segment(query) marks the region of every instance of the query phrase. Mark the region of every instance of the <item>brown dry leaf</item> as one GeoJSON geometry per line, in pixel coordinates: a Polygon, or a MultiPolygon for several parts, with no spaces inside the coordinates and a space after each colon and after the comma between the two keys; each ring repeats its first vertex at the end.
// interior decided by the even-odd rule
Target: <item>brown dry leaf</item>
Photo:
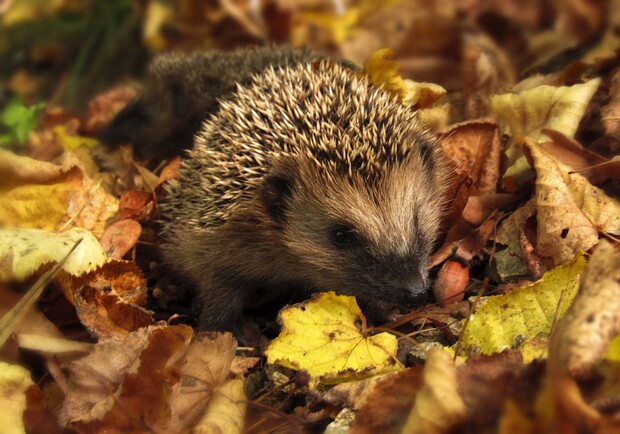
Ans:
{"type": "Polygon", "coordinates": [[[202,430],[206,427],[225,427],[222,432],[234,432],[243,428],[246,400],[243,390],[243,379],[235,379],[230,369],[235,356],[236,342],[229,333],[214,333],[192,336],[192,329],[186,326],[149,326],[132,333],[123,339],[97,344],[92,354],[68,365],[70,389],[64,402],[60,417],[62,423],[80,432],[97,432],[103,429],[121,432],[184,432],[200,421],[203,425],[193,428],[198,432],[214,432],[202,430]]]}
{"type": "MultiPolygon", "coordinates": [[[[551,380],[551,391],[557,426],[569,426],[573,429],[578,428],[585,432],[617,432],[618,424],[613,417],[606,416],[589,404],[576,383],[574,378],[591,379],[599,374],[596,369],[601,363],[612,340],[620,331],[620,321],[618,300],[620,300],[620,251],[606,240],[602,240],[594,252],[581,279],[579,292],[565,317],[559,321],[551,338],[549,346],[548,370],[551,380]]],[[[612,382],[617,383],[617,367],[613,367],[611,372],[612,382]]]]}
{"type": "Polygon", "coordinates": [[[97,344],[91,354],[67,365],[69,387],[58,418],[62,425],[80,432],[97,432],[104,429],[114,431],[143,432],[146,427],[151,427],[155,430],[167,419],[168,388],[180,379],[178,366],[170,363],[186,350],[192,335],[192,329],[186,326],[153,326],[143,328],[128,335],[124,339],[97,344]]]}
{"type": "Polygon", "coordinates": [[[574,171],[581,171],[597,164],[608,162],[608,159],[600,155],[585,148],[578,142],[574,139],[570,138],[555,130],[544,129],[541,131],[553,141],[541,143],[541,147],[559,162],[569,167],[574,171]]]}
{"type": "Polygon", "coordinates": [[[119,216],[123,219],[132,219],[143,222],[149,219],[152,215],[155,209],[155,205],[153,201],[153,193],[141,191],[126,191],[121,194],[119,206],[119,216]]]}
{"type": "Polygon", "coordinates": [[[76,307],[76,312],[82,324],[101,339],[120,338],[142,327],[148,326],[153,323],[152,313],[142,307],[146,302],[146,280],[134,262],[112,260],[101,267],[85,275],[75,278],[65,278],[61,280],[60,285],[65,295],[76,307]]]}
{"type": "Polygon", "coordinates": [[[617,138],[620,137],[620,70],[616,71],[611,79],[611,85],[609,92],[610,100],[601,110],[601,120],[605,128],[606,135],[617,138]]]}
{"type": "Polygon", "coordinates": [[[445,154],[470,176],[474,184],[470,194],[474,195],[495,192],[499,175],[500,153],[500,144],[496,124],[483,121],[471,121],[465,123],[454,125],[440,135],[441,146],[445,154]]]}
{"type": "Polygon", "coordinates": [[[100,239],[101,246],[109,258],[114,259],[121,259],[134,247],[140,236],[142,229],[141,225],[137,221],[130,219],[123,219],[107,227],[100,239]]]}
{"type": "Polygon", "coordinates": [[[11,153],[3,151],[0,154],[0,167],[6,175],[2,179],[0,187],[0,224],[11,227],[22,227],[58,230],[70,227],[80,227],[90,230],[97,238],[102,234],[107,220],[116,213],[119,202],[97,183],[88,177],[76,165],[64,165],[58,166],[24,157],[18,157],[11,153]]]}
{"type": "Polygon", "coordinates": [[[111,121],[113,117],[133,99],[137,93],[134,88],[126,87],[117,87],[95,97],[88,103],[88,112],[84,127],[84,131],[91,134],[96,133],[102,127],[111,121]]]}
{"type": "Polygon", "coordinates": [[[459,393],[455,363],[450,353],[440,347],[430,350],[423,374],[423,384],[415,398],[415,403],[402,431],[411,434],[419,433],[430,434],[451,432],[467,419],[467,408],[459,393]]]}
{"type": "MultiPolygon", "coordinates": [[[[409,414],[414,404],[416,396],[423,383],[423,367],[419,366],[399,372],[382,376],[379,381],[371,386],[370,391],[363,389],[366,395],[362,405],[358,407],[358,415],[351,426],[350,434],[372,434],[376,433],[389,434],[402,433],[409,414]]],[[[372,377],[366,381],[373,381],[372,377]]],[[[339,387],[351,385],[339,385],[339,387]]]]}
{"type": "Polygon", "coordinates": [[[566,167],[558,163],[536,144],[527,139],[525,146],[532,164],[536,171],[536,190],[534,198],[537,211],[537,234],[535,252],[540,256],[552,258],[556,266],[570,261],[578,251],[586,251],[596,244],[599,232],[620,233],[620,202],[609,197],[601,190],[589,184],[585,178],[578,174],[569,174],[566,167]]]}
{"type": "Polygon", "coordinates": [[[463,38],[462,65],[463,84],[462,91],[466,119],[474,119],[489,116],[491,112],[490,104],[491,96],[510,88],[516,81],[514,68],[506,54],[491,38],[481,33],[465,34],[463,38]]]}
{"type": "Polygon", "coordinates": [[[512,395],[522,399],[528,399],[528,394],[534,395],[536,388],[536,383],[530,378],[520,379],[519,377],[524,369],[521,353],[516,350],[505,350],[500,353],[489,355],[475,355],[468,358],[465,364],[457,367],[458,391],[468,409],[469,426],[481,427],[486,426],[496,426],[497,422],[505,409],[505,403],[512,395]]]}

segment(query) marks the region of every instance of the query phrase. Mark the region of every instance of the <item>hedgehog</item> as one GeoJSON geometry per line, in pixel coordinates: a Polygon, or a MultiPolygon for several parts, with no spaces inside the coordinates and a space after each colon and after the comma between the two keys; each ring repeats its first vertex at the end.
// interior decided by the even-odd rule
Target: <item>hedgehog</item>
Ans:
{"type": "Polygon", "coordinates": [[[442,197],[446,182],[446,166],[436,143],[437,139],[410,108],[403,106],[394,96],[344,65],[325,60],[268,68],[253,76],[250,84],[239,86],[230,98],[220,101],[219,110],[204,122],[180,168],[178,178],[168,184],[163,211],[162,248],[163,260],[175,273],[196,288],[200,299],[199,329],[208,330],[236,330],[244,308],[265,297],[296,292],[307,294],[323,291],[355,296],[371,321],[384,321],[388,306],[417,306],[425,303],[428,261],[438,232],[442,210],[442,197]]]}
{"type": "Polygon", "coordinates": [[[253,76],[269,66],[290,66],[303,62],[310,62],[321,58],[307,50],[274,45],[249,49],[241,49],[226,53],[215,50],[206,52],[198,51],[190,53],[172,52],[157,57],[148,68],[145,87],[138,97],[117,114],[113,120],[99,132],[98,138],[110,148],[129,143],[134,145],[134,156],[139,160],[159,160],[180,154],[192,146],[194,134],[198,131],[203,120],[219,109],[219,101],[231,95],[238,84],[245,85],[249,84],[253,76]]]}

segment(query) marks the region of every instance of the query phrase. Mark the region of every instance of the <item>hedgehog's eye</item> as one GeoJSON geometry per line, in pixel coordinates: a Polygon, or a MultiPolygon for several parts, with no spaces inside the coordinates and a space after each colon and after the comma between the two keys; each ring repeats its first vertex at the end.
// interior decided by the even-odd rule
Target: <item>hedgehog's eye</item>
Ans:
{"type": "Polygon", "coordinates": [[[350,228],[344,225],[340,224],[335,226],[331,228],[330,233],[330,238],[332,243],[337,247],[341,248],[350,246],[356,239],[354,231],[350,228]]]}

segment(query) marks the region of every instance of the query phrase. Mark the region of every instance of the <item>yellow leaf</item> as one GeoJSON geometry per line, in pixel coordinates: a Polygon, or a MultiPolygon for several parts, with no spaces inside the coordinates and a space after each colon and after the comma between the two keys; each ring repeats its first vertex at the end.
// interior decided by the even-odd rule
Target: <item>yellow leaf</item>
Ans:
{"type": "Polygon", "coordinates": [[[398,66],[390,49],[381,49],[371,53],[364,65],[365,72],[372,83],[381,86],[398,97],[404,105],[410,106],[417,109],[424,108],[430,108],[441,97],[446,94],[446,90],[441,86],[431,83],[421,83],[403,79],[400,75],[398,66]]]}
{"type": "Polygon", "coordinates": [[[402,432],[410,434],[420,433],[427,434],[450,432],[450,429],[463,422],[467,415],[467,409],[463,400],[459,395],[456,368],[451,354],[446,350],[439,348],[434,348],[429,352],[428,357],[423,373],[423,385],[416,396],[414,406],[411,411],[402,432]]]}
{"type": "Polygon", "coordinates": [[[0,424],[3,433],[10,434],[26,433],[23,423],[22,417],[27,404],[26,395],[26,391],[33,383],[27,370],[17,365],[12,365],[0,361],[0,408],[3,408],[0,412],[0,424]]]}
{"type": "Polygon", "coordinates": [[[89,231],[79,228],[75,228],[58,234],[35,229],[6,229],[0,230],[0,281],[22,281],[31,275],[44,264],[62,259],[79,238],[83,238],[82,242],[64,264],[62,268],[71,275],[78,276],[103,264],[106,260],[106,256],[98,241],[89,231]]]}
{"type": "Polygon", "coordinates": [[[162,32],[162,28],[167,21],[172,17],[173,13],[171,5],[167,3],[159,1],[148,2],[146,14],[143,24],[142,38],[146,46],[153,51],[160,51],[166,48],[166,38],[162,32]]]}
{"type": "Polygon", "coordinates": [[[511,137],[506,149],[507,163],[510,167],[516,163],[518,168],[508,168],[507,175],[519,179],[529,166],[524,161],[522,144],[527,136],[536,143],[550,140],[540,131],[546,128],[558,131],[572,138],[578,127],[587,105],[600,83],[600,79],[596,78],[583,84],[556,87],[544,85],[518,93],[496,95],[491,98],[491,108],[493,112],[499,119],[501,123],[509,127],[511,137]]]}
{"type": "Polygon", "coordinates": [[[569,373],[573,376],[582,377],[587,374],[592,374],[594,366],[601,360],[608,349],[613,337],[620,333],[620,252],[612,244],[605,240],[601,240],[594,252],[583,274],[578,294],[564,318],[558,322],[549,346],[549,363],[554,369],[569,373]]]}
{"type": "Polygon", "coordinates": [[[243,432],[247,403],[244,390],[244,382],[242,378],[233,378],[215,389],[208,408],[202,418],[191,431],[196,434],[221,433],[240,434],[243,432]]]}
{"type": "Polygon", "coordinates": [[[92,148],[100,144],[98,140],[92,138],[68,134],[65,126],[60,125],[53,128],[53,131],[63,148],[67,150],[73,151],[83,146],[88,148],[92,148]]]}
{"type": "Polygon", "coordinates": [[[3,150],[0,154],[0,215],[0,226],[8,227],[33,228],[48,230],[59,230],[74,226],[81,227],[90,230],[98,237],[102,234],[107,220],[117,213],[118,200],[76,166],[76,158],[71,158],[72,153],[66,152],[63,156],[68,164],[58,165],[18,156],[3,150]]]}
{"type": "Polygon", "coordinates": [[[587,261],[583,255],[578,255],[572,262],[555,268],[545,274],[537,282],[504,295],[491,297],[472,316],[463,336],[463,348],[475,347],[485,354],[499,352],[506,348],[511,348],[520,341],[530,340],[540,333],[549,333],[562,293],[563,299],[558,313],[560,318],[564,315],[575,296],[578,288],[579,278],[585,267],[587,261]]]}
{"type": "Polygon", "coordinates": [[[308,371],[314,382],[337,383],[401,369],[401,365],[396,361],[397,341],[393,335],[386,333],[370,336],[366,327],[366,321],[353,296],[339,296],[332,292],[322,293],[305,303],[285,308],[280,312],[279,319],[282,325],[282,330],[279,336],[271,342],[265,352],[269,363],[282,365],[294,369],[308,371]]]}

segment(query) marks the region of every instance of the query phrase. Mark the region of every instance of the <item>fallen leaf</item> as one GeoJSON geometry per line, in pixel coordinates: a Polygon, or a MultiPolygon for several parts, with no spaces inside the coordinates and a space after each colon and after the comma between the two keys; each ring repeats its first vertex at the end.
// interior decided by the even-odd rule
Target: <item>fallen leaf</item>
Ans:
{"type": "MultiPolygon", "coordinates": [[[[362,405],[358,409],[357,415],[350,429],[350,434],[401,433],[414,404],[416,396],[423,383],[423,367],[419,366],[383,376],[371,386],[370,391],[363,390],[367,394],[362,405]]],[[[376,377],[372,378],[364,381],[371,381],[376,377]]],[[[335,386],[337,387],[348,385],[348,384],[335,386]]]]}
{"type": "Polygon", "coordinates": [[[118,201],[101,187],[101,185],[85,175],[77,166],[60,166],[54,169],[47,163],[23,157],[15,157],[12,153],[0,152],[0,168],[10,167],[4,180],[0,182],[0,225],[8,227],[36,228],[50,230],[60,230],[76,226],[90,230],[99,237],[103,232],[107,219],[116,214],[118,207],[118,201]],[[38,173],[32,169],[41,168],[43,173],[38,173]]]}
{"type": "Polygon", "coordinates": [[[485,303],[472,314],[462,339],[464,349],[477,350],[484,354],[492,354],[515,346],[519,341],[523,342],[532,339],[540,333],[549,333],[553,320],[556,315],[560,318],[564,316],[577,292],[579,278],[585,268],[586,261],[583,255],[579,255],[573,261],[545,273],[541,279],[530,285],[516,289],[507,294],[498,296],[488,297],[485,303]],[[562,303],[558,311],[558,304],[561,296],[562,303]]]}
{"type": "Polygon", "coordinates": [[[82,239],[81,243],[61,268],[72,276],[78,276],[92,270],[106,261],[106,256],[98,242],[89,231],[79,228],[74,228],[60,233],[55,233],[34,229],[6,229],[0,230],[0,281],[22,281],[32,275],[43,265],[53,261],[58,262],[71,248],[77,240],[82,239]]]}
{"type": "Polygon", "coordinates": [[[417,83],[410,80],[403,79],[400,75],[397,64],[390,49],[382,49],[374,52],[369,56],[364,65],[364,71],[368,76],[371,83],[382,87],[397,96],[403,104],[416,109],[420,109],[432,107],[435,102],[441,97],[446,94],[446,90],[440,86],[432,83],[417,83]]]}
{"type": "Polygon", "coordinates": [[[137,221],[130,219],[125,219],[114,223],[107,227],[100,239],[101,246],[104,250],[109,258],[114,259],[121,259],[134,247],[140,236],[142,229],[141,225],[137,221]]]}
{"type": "Polygon", "coordinates": [[[26,392],[29,387],[34,384],[28,371],[22,367],[17,365],[13,365],[0,361],[0,405],[3,410],[0,413],[0,426],[3,426],[2,431],[7,434],[20,434],[26,432],[22,418],[27,405],[26,392]]]}
{"type": "Polygon", "coordinates": [[[279,320],[283,327],[279,336],[271,342],[265,352],[269,363],[282,365],[293,369],[309,371],[314,383],[337,383],[399,369],[400,365],[396,359],[397,341],[394,335],[384,333],[368,337],[366,321],[355,301],[354,297],[337,295],[332,291],[313,297],[310,301],[283,309],[279,315],[279,320]]]}
{"type": "Polygon", "coordinates": [[[436,348],[429,352],[427,361],[423,371],[423,384],[415,398],[415,403],[410,413],[402,432],[413,434],[418,433],[431,434],[447,433],[454,429],[466,420],[467,414],[467,409],[458,391],[457,377],[455,363],[450,353],[444,349],[436,348]]]}
{"type": "Polygon", "coordinates": [[[570,174],[567,168],[554,160],[536,144],[528,140],[526,144],[528,155],[536,171],[536,187],[534,199],[537,217],[537,236],[535,250],[538,255],[545,257],[551,257],[556,265],[569,261],[579,251],[586,251],[597,243],[599,231],[620,234],[620,203],[607,195],[600,189],[591,185],[583,176],[574,173],[570,174]]]}
{"type": "Polygon", "coordinates": [[[235,378],[228,381],[214,390],[209,407],[203,416],[192,430],[193,433],[200,434],[222,433],[239,434],[243,433],[245,416],[247,405],[247,400],[245,396],[243,379],[235,378]]]}
{"type": "Polygon", "coordinates": [[[459,168],[465,170],[474,183],[470,195],[480,195],[484,193],[495,193],[499,176],[500,154],[500,144],[496,124],[490,122],[472,121],[452,126],[440,135],[441,146],[445,154],[456,163],[459,168]]]}
{"type": "Polygon", "coordinates": [[[128,191],[121,194],[119,205],[119,216],[123,219],[132,219],[143,222],[149,219],[153,214],[155,207],[153,201],[153,194],[148,192],[140,191],[128,191]]]}
{"type": "Polygon", "coordinates": [[[501,125],[507,125],[510,133],[510,139],[505,151],[507,159],[506,164],[509,166],[504,176],[505,181],[519,185],[529,167],[523,156],[522,144],[527,137],[534,142],[543,142],[549,140],[547,136],[542,133],[542,129],[549,129],[558,131],[568,137],[573,137],[578,127],[590,99],[600,84],[600,79],[594,79],[582,84],[556,87],[544,85],[515,94],[505,94],[492,97],[491,102],[492,111],[499,119],[501,125]]]}
{"type": "Polygon", "coordinates": [[[549,346],[549,366],[553,369],[560,369],[573,377],[584,378],[592,376],[595,365],[603,359],[612,339],[620,333],[620,251],[606,240],[601,240],[594,251],[581,279],[579,291],[565,317],[558,322],[549,346]]]}

